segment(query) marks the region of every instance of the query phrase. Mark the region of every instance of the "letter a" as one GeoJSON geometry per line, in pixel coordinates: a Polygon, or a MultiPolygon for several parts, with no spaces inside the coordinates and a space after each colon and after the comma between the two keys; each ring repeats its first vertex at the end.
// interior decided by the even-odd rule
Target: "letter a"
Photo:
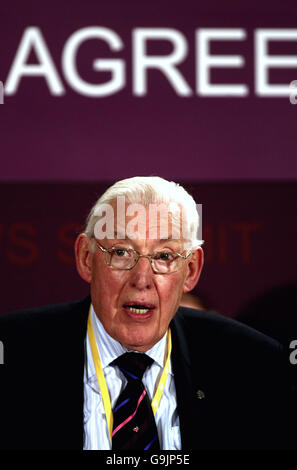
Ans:
{"type": "Polygon", "coordinates": [[[5,88],[5,95],[13,95],[17,90],[21,76],[42,76],[46,79],[49,89],[53,95],[61,95],[65,93],[65,91],[43,37],[39,28],[35,27],[30,27],[25,30],[15,57],[6,81],[5,88]],[[27,64],[26,62],[30,54],[33,49],[39,62],[38,64],[27,64]]]}

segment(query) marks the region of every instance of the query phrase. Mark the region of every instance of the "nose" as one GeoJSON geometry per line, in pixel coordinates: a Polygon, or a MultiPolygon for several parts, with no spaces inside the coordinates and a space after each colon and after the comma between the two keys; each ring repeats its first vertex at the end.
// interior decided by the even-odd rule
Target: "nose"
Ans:
{"type": "Polygon", "coordinates": [[[137,263],[134,267],[130,272],[131,276],[130,280],[131,286],[139,290],[150,289],[153,284],[153,271],[149,259],[144,257],[140,257],[137,263]]]}

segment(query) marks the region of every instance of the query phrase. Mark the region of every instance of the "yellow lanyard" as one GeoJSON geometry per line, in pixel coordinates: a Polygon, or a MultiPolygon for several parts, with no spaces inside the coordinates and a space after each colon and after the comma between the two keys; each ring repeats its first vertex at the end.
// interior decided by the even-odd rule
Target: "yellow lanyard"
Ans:
{"type": "MultiPolygon", "coordinates": [[[[110,440],[112,443],[113,416],[110,398],[99,355],[91,319],[91,307],[90,307],[88,319],[88,333],[91,350],[98,383],[101,393],[107,421],[110,440]]],[[[172,346],[171,341],[171,333],[170,328],[168,328],[167,341],[167,356],[161,377],[155,394],[151,404],[154,415],[156,414],[167,380],[169,371],[169,364],[172,346]]]]}

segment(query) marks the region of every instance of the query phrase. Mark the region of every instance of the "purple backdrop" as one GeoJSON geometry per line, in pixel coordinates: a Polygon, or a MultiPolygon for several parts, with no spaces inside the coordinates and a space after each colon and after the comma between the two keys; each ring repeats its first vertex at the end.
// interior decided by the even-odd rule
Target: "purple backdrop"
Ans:
{"type": "MultiPolygon", "coordinates": [[[[296,1],[251,1],[247,3],[210,1],[206,2],[189,1],[183,4],[179,1],[145,2],[110,0],[63,3],[56,1],[41,3],[35,0],[24,3],[20,1],[5,2],[1,7],[0,32],[1,55],[0,78],[6,87],[16,54],[24,40],[24,32],[33,27],[38,27],[64,91],[63,95],[52,95],[44,77],[22,76],[13,94],[5,95],[5,101],[0,110],[2,163],[0,177],[4,181],[85,181],[94,180],[105,181],[137,174],[156,174],[174,179],[207,181],[218,180],[289,180],[296,179],[295,145],[297,118],[297,106],[290,104],[289,97],[265,97],[257,95],[255,89],[255,31],[260,28],[278,30],[291,29],[291,34],[296,36],[296,1]],[[137,28],[170,28],[180,33],[189,49],[177,68],[192,91],[191,96],[179,96],[164,73],[155,69],[147,70],[147,95],[135,96],[132,71],[134,66],[132,32],[137,28]],[[80,77],[92,83],[107,83],[112,75],[108,72],[93,71],[94,59],[122,59],[125,66],[125,84],[121,90],[104,97],[87,97],[73,89],[66,79],[61,60],[66,41],[76,31],[91,26],[100,26],[114,32],[122,42],[122,49],[114,52],[104,40],[93,39],[83,42],[78,50],[76,65],[80,77]],[[246,84],[250,93],[244,97],[216,97],[202,96],[196,92],[196,62],[195,31],[202,28],[229,28],[242,29],[247,37],[241,40],[215,40],[210,43],[210,54],[217,55],[243,56],[243,67],[213,67],[210,78],[212,83],[246,84]]],[[[268,43],[268,53],[272,55],[291,56],[296,63],[292,68],[279,67],[270,69],[267,76],[270,84],[280,83],[285,85],[297,79],[297,37],[291,40],[273,40],[268,43]]],[[[167,55],[172,53],[172,42],[164,40],[148,40],[147,55],[167,55]]],[[[36,63],[36,47],[31,46],[27,63],[36,63]]]]}

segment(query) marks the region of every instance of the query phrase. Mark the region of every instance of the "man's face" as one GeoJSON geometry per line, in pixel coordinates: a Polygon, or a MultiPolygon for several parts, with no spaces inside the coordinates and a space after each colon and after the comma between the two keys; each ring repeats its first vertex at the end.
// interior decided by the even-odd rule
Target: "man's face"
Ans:
{"type": "MultiPolygon", "coordinates": [[[[91,297],[95,312],[108,334],[129,349],[144,351],[149,349],[164,336],[171,320],[178,308],[182,293],[192,290],[197,281],[197,276],[193,279],[193,270],[197,269],[200,258],[199,274],[202,264],[202,250],[194,253],[186,260],[182,261],[180,271],[168,274],[154,274],[148,258],[140,258],[135,266],[130,270],[116,270],[105,264],[104,253],[97,247],[95,251],[90,256],[91,282],[91,297]],[[136,307],[146,306],[150,310],[145,313],[138,313],[132,310],[136,307]]],[[[157,250],[172,250],[180,253],[185,252],[182,241],[174,239],[162,240],[158,238],[150,239],[148,233],[152,226],[149,216],[148,210],[146,210],[146,238],[138,236],[134,239],[110,239],[98,240],[104,248],[119,247],[132,248],[144,255],[151,254],[157,250]]],[[[160,221],[157,220],[156,229],[158,234],[160,221]]],[[[126,217],[126,226],[132,218],[126,217]]]]}

